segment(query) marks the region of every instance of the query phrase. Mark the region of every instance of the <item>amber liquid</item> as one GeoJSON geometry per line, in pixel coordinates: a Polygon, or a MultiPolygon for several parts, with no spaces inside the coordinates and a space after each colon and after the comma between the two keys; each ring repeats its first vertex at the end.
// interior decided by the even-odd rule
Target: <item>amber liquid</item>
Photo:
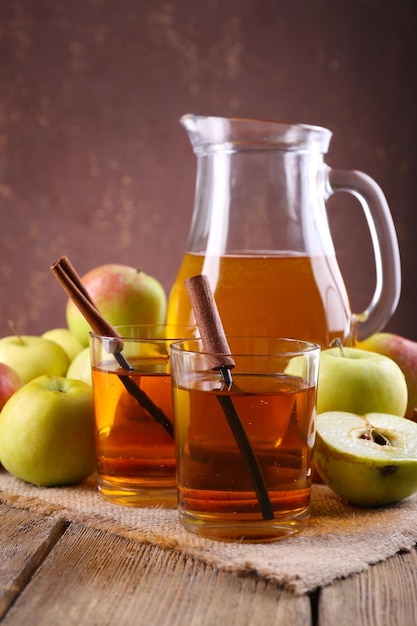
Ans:
{"type": "Polygon", "coordinates": [[[238,255],[219,257],[207,257],[195,254],[186,254],[170,295],[168,314],[168,322],[186,324],[193,322],[189,298],[184,285],[185,278],[201,273],[208,274],[226,333],[230,335],[253,335],[291,337],[315,342],[327,348],[335,338],[340,338],[344,344],[349,342],[351,333],[350,322],[351,317],[349,301],[335,256],[262,256],[238,255]]]}
{"type": "MultiPolygon", "coordinates": [[[[104,497],[118,503],[134,506],[156,503],[176,505],[175,451],[173,439],[166,431],[138,402],[126,389],[120,378],[128,376],[124,370],[108,371],[93,368],[93,376],[96,434],[97,470],[99,489],[104,497]]],[[[172,423],[172,405],[171,376],[165,373],[151,374],[140,374],[134,373],[129,375],[136,383],[166,415],[172,423]]]]}
{"type": "Polygon", "coordinates": [[[177,455],[180,518],[185,527],[194,532],[219,538],[248,538],[261,540],[289,532],[291,526],[308,518],[311,486],[311,458],[314,441],[314,422],[315,388],[307,387],[301,379],[287,376],[243,375],[236,373],[233,378],[234,384],[231,393],[219,391],[219,375],[197,378],[186,388],[174,386],[174,403],[177,455]],[[264,523],[261,505],[257,497],[253,480],[230,428],[218,396],[223,393],[230,395],[260,465],[274,514],[274,520],[264,523]]]}

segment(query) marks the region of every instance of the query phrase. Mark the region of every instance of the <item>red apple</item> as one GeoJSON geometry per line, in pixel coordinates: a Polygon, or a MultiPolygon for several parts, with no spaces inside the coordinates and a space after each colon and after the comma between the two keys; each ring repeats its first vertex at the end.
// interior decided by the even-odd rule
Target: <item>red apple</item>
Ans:
{"type": "Polygon", "coordinates": [[[7,401],[19,388],[23,386],[23,382],[20,377],[12,368],[5,364],[0,363],[0,412],[7,401]]]}
{"type": "Polygon", "coordinates": [[[397,363],[404,374],[408,390],[408,402],[405,417],[417,421],[417,342],[392,333],[380,332],[373,335],[358,344],[358,348],[375,352],[387,356],[397,363]]]}
{"type": "MultiPolygon", "coordinates": [[[[103,316],[113,325],[154,324],[160,324],[165,322],[167,303],[167,298],[163,287],[157,280],[140,269],[125,265],[117,264],[109,264],[99,266],[91,270],[81,278],[83,283],[103,316]]],[[[73,302],[69,300],[67,304],[66,313],[67,324],[70,330],[80,341],[85,348],[89,345],[89,333],[91,329],[88,323],[73,302]]]]}

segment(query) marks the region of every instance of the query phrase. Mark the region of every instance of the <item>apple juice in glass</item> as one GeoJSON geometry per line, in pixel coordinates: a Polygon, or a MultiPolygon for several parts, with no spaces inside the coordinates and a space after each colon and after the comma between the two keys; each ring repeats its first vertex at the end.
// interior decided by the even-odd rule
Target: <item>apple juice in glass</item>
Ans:
{"type": "Polygon", "coordinates": [[[175,506],[177,501],[175,457],[173,435],[149,411],[131,390],[132,381],[172,425],[172,399],[169,357],[170,344],[175,340],[198,335],[195,327],[139,325],[135,326],[116,327],[123,339],[123,354],[132,369],[128,371],[120,365],[109,349],[112,339],[91,333],[90,340],[94,402],[98,489],[102,496],[115,503],[131,506],[144,506],[152,504],[175,506]]]}
{"type": "Polygon", "coordinates": [[[171,356],[180,522],[187,530],[214,539],[232,540],[271,541],[297,532],[310,518],[311,464],[315,433],[314,420],[319,349],[318,345],[296,340],[272,338],[227,337],[236,366],[232,369],[233,383],[230,389],[222,382],[219,372],[212,369],[211,355],[204,352],[201,340],[186,340],[172,345],[171,356]],[[225,412],[225,407],[233,404],[260,468],[271,514],[266,516],[252,473],[241,451],[225,412]]]}

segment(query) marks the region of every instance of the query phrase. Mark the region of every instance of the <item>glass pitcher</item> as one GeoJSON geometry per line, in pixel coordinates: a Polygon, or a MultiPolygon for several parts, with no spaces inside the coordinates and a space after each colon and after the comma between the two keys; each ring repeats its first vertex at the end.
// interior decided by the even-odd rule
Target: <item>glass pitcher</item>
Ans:
{"type": "Polygon", "coordinates": [[[375,181],[361,172],[332,169],[323,162],[333,133],[325,128],[309,125],[247,119],[197,116],[189,113],[180,120],[187,131],[197,160],[195,203],[187,249],[169,298],[168,324],[190,324],[194,321],[184,279],[202,273],[208,276],[226,332],[230,335],[252,335],[293,337],[318,343],[325,349],[337,337],[345,344],[352,344],[358,334],[361,339],[383,328],[396,308],[401,288],[400,262],[397,238],[391,215],[383,193],[375,181]],[[337,261],[326,212],[326,200],[338,191],[350,192],[360,201],[370,230],[376,265],[376,282],[374,294],[368,308],[360,314],[353,314],[344,282],[337,261]]]}

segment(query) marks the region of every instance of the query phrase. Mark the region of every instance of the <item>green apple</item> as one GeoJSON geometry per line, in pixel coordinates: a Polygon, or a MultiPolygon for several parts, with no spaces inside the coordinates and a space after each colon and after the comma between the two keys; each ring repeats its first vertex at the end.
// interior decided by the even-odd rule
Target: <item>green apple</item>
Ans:
{"type": "Polygon", "coordinates": [[[71,363],[67,371],[66,377],[72,379],[80,380],[92,386],[92,376],[91,367],[90,348],[88,347],[83,349],[80,353],[78,353],[71,363]]]}
{"type": "Polygon", "coordinates": [[[357,344],[359,349],[368,350],[387,356],[396,362],[404,374],[408,390],[408,402],[405,417],[417,421],[417,342],[411,340],[395,334],[380,332],[357,344]]]}
{"type": "Polygon", "coordinates": [[[353,504],[370,507],[382,506],[397,502],[413,494],[417,489],[417,423],[402,417],[379,413],[372,413],[360,416],[352,413],[335,411],[319,414],[316,420],[316,440],[314,450],[314,461],[315,467],[323,481],[337,494],[342,498],[353,504]]]}
{"type": "Polygon", "coordinates": [[[70,363],[75,357],[84,347],[76,336],[67,328],[54,328],[49,330],[42,334],[42,337],[53,341],[62,347],[68,356],[70,363]]]}
{"type": "Polygon", "coordinates": [[[359,414],[375,412],[394,414],[403,417],[406,411],[408,394],[405,378],[399,366],[391,359],[385,356],[356,348],[342,347],[335,347],[321,351],[317,393],[317,412],[322,413],[330,411],[346,411],[359,414]]]}
{"type": "Polygon", "coordinates": [[[92,389],[85,383],[61,377],[44,375],[21,387],[7,402],[0,414],[0,459],[5,469],[15,476],[24,481],[42,486],[56,486],[76,483],[88,477],[95,469],[94,419],[92,389]]]}
{"type": "MultiPolygon", "coordinates": [[[[97,306],[104,318],[114,326],[137,324],[160,324],[165,322],[167,303],[167,298],[163,287],[157,280],[140,269],[120,264],[108,264],[96,267],[83,276],[81,280],[97,306]]],[[[91,327],[71,299],[67,301],[66,318],[69,330],[76,335],[85,348],[89,345],[89,334],[91,327]]]]}
{"type": "Polygon", "coordinates": [[[23,384],[22,380],[14,370],[4,363],[0,363],[0,412],[7,401],[23,384]]]}
{"type": "Polygon", "coordinates": [[[13,369],[25,383],[41,375],[46,374],[61,376],[65,376],[70,362],[68,357],[63,348],[56,343],[40,336],[22,335],[20,336],[13,335],[0,338],[0,362],[4,363],[13,369]]]}

